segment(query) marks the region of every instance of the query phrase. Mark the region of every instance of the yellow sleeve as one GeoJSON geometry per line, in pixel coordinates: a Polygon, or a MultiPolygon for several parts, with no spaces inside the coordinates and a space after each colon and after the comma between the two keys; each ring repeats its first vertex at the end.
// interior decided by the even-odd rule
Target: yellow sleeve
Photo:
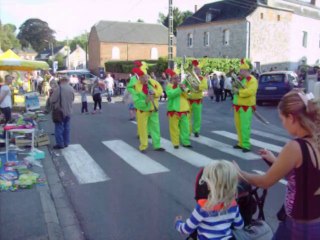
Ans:
{"type": "Polygon", "coordinates": [[[203,91],[208,89],[208,85],[205,77],[202,77],[202,78],[201,82],[199,86],[199,91],[203,91]]]}
{"type": "Polygon", "coordinates": [[[153,79],[150,80],[154,89],[153,89],[155,94],[155,98],[156,96],[157,98],[161,96],[163,92],[162,86],[161,86],[159,82],[153,79]]]}
{"type": "Polygon", "coordinates": [[[258,82],[256,78],[252,77],[247,83],[245,88],[240,88],[239,91],[239,97],[244,98],[250,97],[254,95],[256,95],[258,86],[258,82]]]}

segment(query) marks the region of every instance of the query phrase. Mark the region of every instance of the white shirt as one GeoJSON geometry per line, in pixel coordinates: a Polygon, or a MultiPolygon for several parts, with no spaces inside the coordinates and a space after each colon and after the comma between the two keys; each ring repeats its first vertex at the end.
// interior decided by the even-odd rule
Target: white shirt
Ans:
{"type": "Polygon", "coordinates": [[[12,108],[11,91],[8,85],[3,85],[1,88],[0,93],[1,97],[2,95],[6,95],[5,96],[3,100],[0,104],[0,107],[3,108],[9,107],[12,108]]]}
{"type": "Polygon", "coordinates": [[[225,85],[224,88],[228,90],[232,90],[232,78],[230,77],[226,77],[224,85],[225,85]]]}
{"type": "Polygon", "coordinates": [[[105,80],[106,86],[108,90],[112,90],[114,85],[114,81],[112,77],[107,77],[105,80]]]}

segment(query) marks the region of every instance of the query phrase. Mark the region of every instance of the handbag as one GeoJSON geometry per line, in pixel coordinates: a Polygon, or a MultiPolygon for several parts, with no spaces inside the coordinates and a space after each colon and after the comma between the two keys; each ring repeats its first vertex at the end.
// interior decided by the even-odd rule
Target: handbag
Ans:
{"type": "Polygon", "coordinates": [[[64,117],[64,116],[63,112],[61,108],[62,108],[61,101],[61,86],[59,86],[59,107],[57,107],[53,108],[52,113],[52,119],[54,123],[59,123],[63,121],[64,117]]]}

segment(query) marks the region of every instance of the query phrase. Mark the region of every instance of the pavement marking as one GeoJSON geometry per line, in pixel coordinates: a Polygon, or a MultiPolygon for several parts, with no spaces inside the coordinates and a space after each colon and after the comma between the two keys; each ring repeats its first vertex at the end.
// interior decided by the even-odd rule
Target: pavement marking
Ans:
{"type": "MultiPolygon", "coordinates": [[[[198,153],[187,148],[180,146],[179,149],[174,149],[173,145],[172,145],[171,141],[167,140],[168,139],[161,138],[161,145],[166,151],[167,152],[184,161],[196,167],[203,167],[207,165],[214,160],[204,155],[198,153]]],[[[152,142],[151,138],[150,140],[149,138],[149,142],[152,142]]]]}
{"type": "Polygon", "coordinates": [[[219,141],[214,140],[203,136],[201,136],[197,138],[195,137],[191,137],[191,140],[215,149],[222,152],[232,155],[238,158],[240,157],[240,158],[248,160],[256,160],[261,158],[260,156],[251,152],[245,153],[242,152],[241,149],[234,149],[233,146],[223,143],[219,141]]]}
{"type": "MultiPolygon", "coordinates": [[[[282,149],[282,147],[275,145],[260,141],[250,138],[250,141],[252,145],[267,149],[272,151],[275,152],[279,153],[282,149]]],[[[231,139],[236,140],[238,139],[237,135],[233,133],[225,131],[213,131],[211,132],[231,139]]]]}
{"type": "MultiPolygon", "coordinates": [[[[255,172],[260,175],[264,175],[265,173],[265,172],[258,170],[253,170],[251,171],[255,172]]],[[[279,182],[285,185],[287,185],[287,181],[282,179],[280,180],[279,181],[279,182]]]]}
{"type": "Polygon", "coordinates": [[[80,184],[84,184],[100,182],[106,181],[110,179],[105,173],[102,169],[91,157],[83,147],[79,144],[71,144],[66,148],[62,149],[62,153],[79,183],[80,184]]]}
{"type": "Polygon", "coordinates": [[[157,173],[166,172],[171,171],[159,163],[153,160],[146,155],[142,153],[141,153],[136,149],[121,140],[111,140],[109,141],[103,141],[102,143],[115,153],[128,164],[139,172],[144,175],[157,173]]]}
{"type": "Polygon", "coordinates": [[[290,141],[290,139],[270,133],[265,132],[257,130],[251,130],[251,133],[256,135],[272,139],[278,141],[286,143],[290,141]]]}

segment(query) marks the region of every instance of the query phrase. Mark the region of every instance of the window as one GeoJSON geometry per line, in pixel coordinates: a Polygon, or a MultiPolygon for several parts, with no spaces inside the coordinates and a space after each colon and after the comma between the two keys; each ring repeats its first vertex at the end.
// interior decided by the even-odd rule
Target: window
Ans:
{"type": "Polygon", "coordinates": [[[112,59],[120,59],[120,51],[118,47],[113,47],[112,50],[112,59]]]}
{"type": "Polygon", "coordinates": [[[212,20],[212,16],[211,12],[207,12],[206,15],[206,22],[210,22],[212,20]]]}
{"type": "Polygon", "coordinates": [[[230,37],[230,30],[226,29],[224,30],[223,31],[223,45],[229,45],[230,37]]]}
{"type": "Polygon", "coordinates": [[[204,32],[204,46],[209,46],[209,32],[204,32]]]}
{"type": "Polygon", "coordinates": [[[151,59],[153,60],[157,60],[158,58],[158,49],[154,47],[152,48],[151,49],[151,59]]]}
{"type": "Polygon", "coordinates": [[[193,36],[190,32],[188,35],[188,47],[192,47],[193,45],[193,36]]]}
{"type": "Polygon", "coordinates": [[[302,45],[305,49],[307,47],[308,35],[309,34],[305,31],[303,31],[303,34],[302,45]]]}
{"type": "Polygon", "coordinates": [[[280,15],[277,15],[277,19],[279,22],[281,18],[280,15]]]}
{"type": "Polygon", "coordinates": [[[260,13],[260,19],[263,19],[264,18],[264,14],[262,13],[260,13]]]}

